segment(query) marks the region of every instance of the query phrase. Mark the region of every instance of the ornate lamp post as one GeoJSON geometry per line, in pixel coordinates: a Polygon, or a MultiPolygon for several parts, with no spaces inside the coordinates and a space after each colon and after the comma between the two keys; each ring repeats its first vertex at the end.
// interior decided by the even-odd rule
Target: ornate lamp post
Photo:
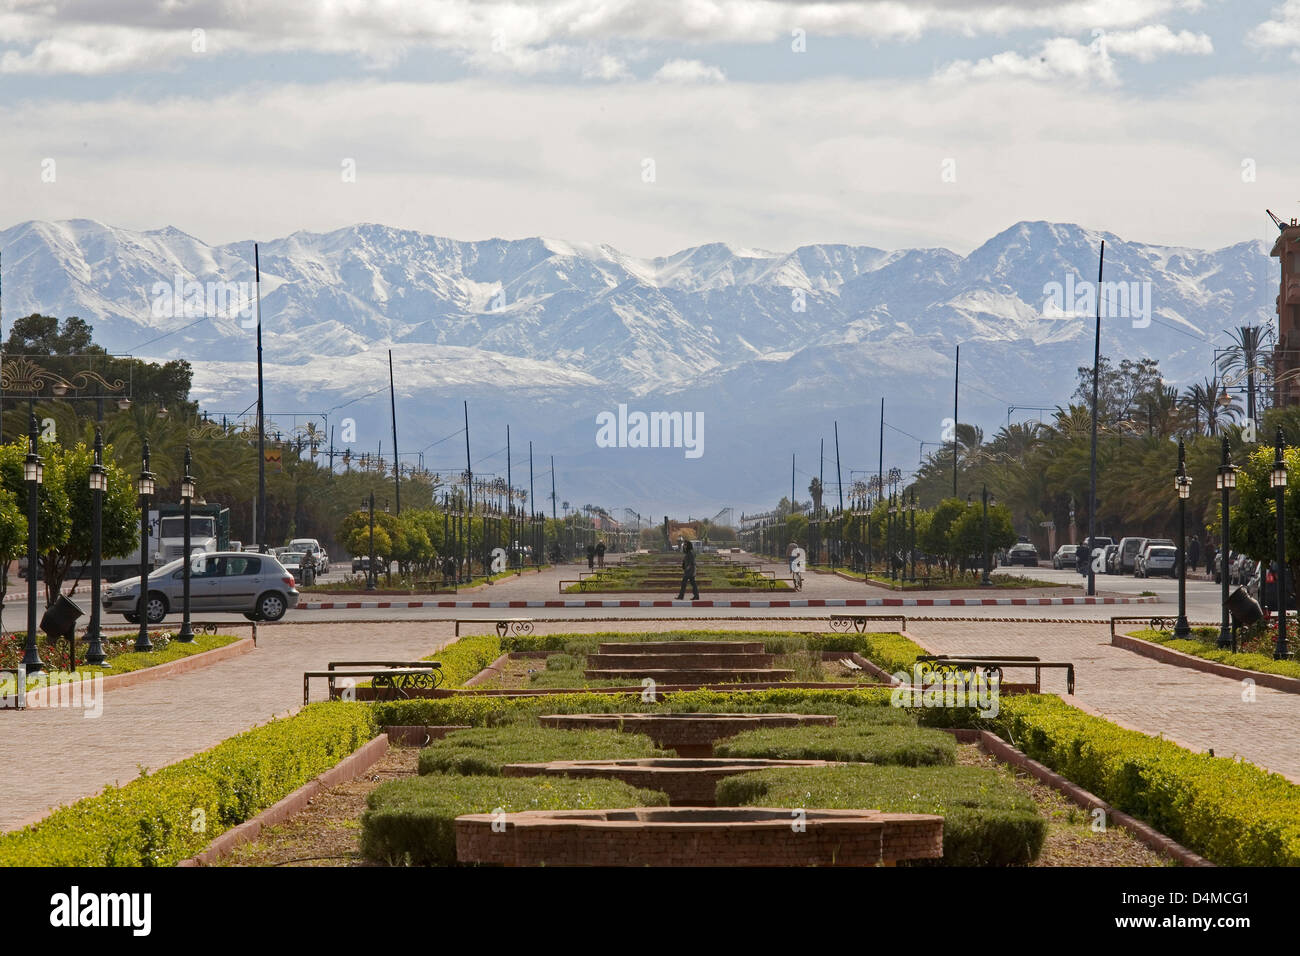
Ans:
{"type": "Polygon", "coordinates": [[[983,571],[981,586],[986,587],[992,586],[990,575],[989,517],[988,513],[990,498],[986,483],[982,488],[982,506],[983,510],[982,523],[983,571]]]}
{"type": "Polygon", "coordinates": [[[102,644],[101,625],[102,551],[102,515],[103,495],[107,488],[107,471],[103,463],[103,446],[102,431],[97,425],[94,447],[94,460],[90,468],[88,483],[92,496],[92,562],[91,585],[91,613],[86,637],[89,642],[85,663],[90,666],[109,667],[102,644]]]}
{"type": "Polygon", "coordinates": [[[182,627],[175,640],[185,643],[192,643],[195,638],[191,624],[191,576],[192,570],[191,547],[191,520],[192,504],[196,489],[195,481],[191,475],[192,455],[190,446],[186,445],[184,459],[184,474],[180,490],[183,506],[184,531],[183,536],[183,616],[182,627]]]}
{"type": "Polygon", "coordinates": [[[1236,485],[1236,470],[1232,462],[1228,438],[1225,436],[1222,441],[1221,463],[1216,478],[1216,484],[1221,493],[1221,521],[1222,525],[1220,558],[1221,594],[1221,628],[1217,643],[1218,648],[1230,648],[1233,644],[1228,603],[1229,599],[1229,563],[1230,549],[1229,504],[1230,492],[1236,485]]]}
{"type": "MultiPolygon", "coordinates": [[[[1190,636],[1190,628],[1186,615],[1186,559],[1185,520],[1186,502],[1190,495],[1191,479],[1186,475],[1185,458],[1185,444],[1180,437],[1178,451],[1179,457],[1175,483],[1179,504],[1178,571],[1178,592],[1179,610],[1173,633],[1174,637],[1184,639],[1190,636]]],[[[1091,556],[1092,542],[1089,541],[1089,566],[1091,569],[1091,556]]]]}
{"type": "Polygon", "coordinates": [[[1270,485],[1275,490],[1277,566],[1275,577],[1278,618],[1278,632],[1274,658],[1280,661],[1288,657],[1286,616],[1287,604],[1286,565],[1286,553],[1284,531],[1284,496],[1288,475],[1283,451],[1284,445],[1283,429],[1278,426],[1275,442],[1275,459],[1270,476],[1270,485]]]}
{"type": "Polygon", "coordinates": [[[30,416],[28,453],[24,462],[24,478],[28,485],[27,610],[27,630],[23,664],[28,675],[45,670],[45,663],[40,659],[37,644],[37,587],[39,562],[38,545],[38,524],[39,488],[43,481],[43,463],[38,453],[39,425],[33,411],[30,416]]]}
{"type": "Polygon", "coordinates": [[[149,443],[147,437],[142,442],[142,468],[137,484],[137,488],[140,500],[141,520],[141,545],[138,605],[139,630],[134,650],[138,652],[151,652],[153,648],[148,633],[148,578],[150,569],[149,554],[149,503],[156,490],[155,477],[150,470],[150,456],[149,443]]]}
{"type": "Polygon", "coordinates": [[[919,509],[916,501],[915,488],[910,490],[910,500],[909,504],[911,531],[911,546],[909,551],[910,563],[910,578],[914,583],[916,579],[916,555],[917,547],[916,514],[919,509]]]}
{"type": "Polygon", "coordinates": [[[889,519],[889,524],[887,556],[890,568],[890,578],[891,582],[897,579],[897,564],[895,551],[897,516],[898,509],[895,499],[895,493],[891,491],[889,497],[888,513],[889,519]]]}

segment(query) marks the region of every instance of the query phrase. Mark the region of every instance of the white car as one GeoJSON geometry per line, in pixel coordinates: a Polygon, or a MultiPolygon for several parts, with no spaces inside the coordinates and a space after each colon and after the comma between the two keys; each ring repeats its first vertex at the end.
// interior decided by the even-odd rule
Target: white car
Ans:
{"type": "Polygon", "coordinates": [[[319,576],[329,572],[329,559],[328,555],[315,538],[298,538],[291,541],[287,550],[293,552],[305,552],[314,554],[316,559],[316,572],[319,576]]]}

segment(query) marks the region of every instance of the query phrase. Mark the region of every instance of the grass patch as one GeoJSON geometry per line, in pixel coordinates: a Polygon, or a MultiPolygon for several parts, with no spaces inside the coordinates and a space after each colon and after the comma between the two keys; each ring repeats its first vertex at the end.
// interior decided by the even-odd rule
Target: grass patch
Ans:
{"type": "Polygon", "coordinates": [[[716,794],[718,806],[757,806],[820,809],[876,809],[888,812],[931,813],[944,816],[944,866],[1003,866],[1028,864],[1037,857],[1047,833],[1047,822],[1038,814],[1034,802],[1000,771],[967,766],[905,767],[857,764],[830,768],[780,768],[725,778],[718,783],[716,794]]]}
{"type": "Polygon", "coordinates": [[[601,809],[667,805],[666,793],[637,789],[617,781],[559,778],[511,778],[430,773],[416,778],[383,783],[367,797],[367,809],[361,816],[360,849],[367,858],[390,865],[427,866],[455,866],[455,818],[464,814],[569,809],[601,809]]]}
{"type": "Polygon", "coordinates": [[[612,730],[573,731],[537,727],[509,727],[479,728],[454,732],[420,751],[419,774],[445,773],[499,776],[504,764],[546,762],[560,760],[608,759],[631,759],[648,757],[673,756],[672,752],[657,749],[649,737],[612,730]]]}
{"type": "Polygon", "coordinates": [[[861,721],[828,727],[773,728],[750,731],[717,742],[713,748],[717,757],[820,760],[913,766],[956,764],[956,742],[952,736],[941,731],[900,724],[874,724],[861,721]]]}

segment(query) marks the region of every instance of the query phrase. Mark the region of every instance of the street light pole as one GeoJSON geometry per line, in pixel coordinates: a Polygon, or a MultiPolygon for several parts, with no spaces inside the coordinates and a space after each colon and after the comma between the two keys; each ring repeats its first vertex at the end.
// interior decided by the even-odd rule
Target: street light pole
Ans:
{"type": "MultiPolygon", "coordinates": [[[[86,637],[89,643],[85,661],[86,665],[103,668],[109,666],[102,643],[101,626],[102,552],[102,516],[103,494],[106,489],[106,470],[103,464],[103,447],[102,430],[97,420],[94,448],[94,459],[90,469],[88,485],[92,495],[92,557],[91,580],[91,612],[86,637]]],[[[102,419],[102,398],[97,405],[97,419],[102,419]]]]}
{"type": "MultiPolygon", "coordinates": [[[[1178,467],[1175,481],[1179,505],[1178,565],[1179,570],[1178,587],[1178,615],[1173,632],[1174,638],[1185,639],[1190,636],[1190,628],[1186,613],[1186,557],[1185,520],[1186,502],[1190,494],[1190,480],[1186,474],[1184,441],[1180,438],[1178,449],[1178,467]]],[[[1092,541],[1089,545],[1089,566],[1091,574],[1091,555],[1092,541]]]]}
{"type": "Polygon", "coordinates": [[[23,663],[28,675],[45,670],[45,665],[39,655],[37,644],[37,619],[36,594],[39,559],[38,552],[38,524],[39,488],[43,479],[43,464],[38,453],[39,426],[32,407],[33,403],[29,401],[29,449],[24,464],[24,477],[28,484],[27,611],[27,630],[23,663]]]}
{"type": "Polygon", "coordinates": [[[176,638],[177,642],[192,643],[195,639],[191,621],[191,525],[192,501],[195,496],[196,486],[191,473],[192,457],[191,448],[187,444],[184,457],[184,475],[180,490],[183,506],[184,529],[183,534],[183,616],[182,627],[176,638]]]}
{"type": "Polygon", "coordinates": [[[992,586],[990,575],[989,521],[989,496],[986,483],[982,488],[982,506],[983,510],[982,529],[983,563],[983,573],[981,583],[982,588],[992,586]]]}
{"type": "Polygon", "coordinates": [[[1284,454],[1284,435],[1280,425],[1276,431],[1274,464],[1269,480],[1274,490],[1276,510],[1276,528],[1277,570],[1275,577],[1278,614],[1278,633],[1274,656],[1277,661],[1288,658],[1286,614],[1287,607],[1286,556],[1284,529],[1284,495],[1288,477],[1284,454]]]}
{"type": "Polygon", "coordinates": [[[1221,463],[1218,474],[1217,484],[1221,494],[1221,520],[1222,524],[1220,557],[1221,595],[1221,627],[1216,646],[1222,649],[1231,648],[1234,642],[1232,638],[1229,609],[1229,567],[1230,545],[1229,507],[1230,491],[1236,486],[1236,472],[1232,461],[1228,437],[1224,436],[1222,440],[1221,463]]]}
{"type": "Polygon", "coordinates": [[[138,652],[151,652],[153,648],[148,633],[148,615],[149,537],[149,499],[155,492],[155,478],[150,469],[150,454],[148,437],[145,437],[142,444],[142,468],[138,481],[138,491],[140,502],[141,520],[140,568],[137,611],[139,616],[139,629],[134,649],[138,652]]]}
{"type": "Polygon", "coordinates": [[[374,538],[374,512],[375,500],[373,490],[369,495],[368,501],[369,519],[369,553],[366,591],[372,591],[377,589],[377,577],[376,558],[374,538]]]}

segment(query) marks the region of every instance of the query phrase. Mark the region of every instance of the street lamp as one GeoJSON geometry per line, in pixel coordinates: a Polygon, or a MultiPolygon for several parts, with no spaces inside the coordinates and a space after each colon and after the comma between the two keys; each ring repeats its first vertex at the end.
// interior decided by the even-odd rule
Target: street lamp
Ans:
{"type": "Polygon", "coordinates": [[[894,494],[891,490],[889,497],[888,513],[889,519],[889,525],[887,554],[890,567],[890,576],[891,582],[895,580],[897,566],[895,548],[896,515],[898,510],[894,494]]]}
{"type": "Polygon", "coordinates": [[[986,483],[982,488],[982,504],[983,512],[982,523],[983,573],[981,586],[986,587],[992,586],[990,575],[989,521],[989,516],[988,512],[990,499],[986,483]]]}
{"type": "Polygon", "coordinates": [[[38,525],[39,487],[43,480],[43,463],[38,453],[39,426],[35,414],[31,411],[30,416],[28,453],[24,462],[24,478],[28,485],[28,527],[27,572],[28,593],[27,608],[27,630],[23,664],[28,675],[45,670],[45,663],[40,659],[37,644],[37,625],[36,600],[38,557],[38,525]]]}
{"type": "Polygon", "coordinates": [[[362,507],[368,507],[369,515],[369,556],[367,570],[367,578],[366,591],[375,591],[377,587],[376,562],[376,557],[374,539],[374,515],[375,499],[372,491],[367,500],[363,500],[362,507]]]}
{"type": "Polygon", "coordinates": [[[1276,433],[1275,446],[1275,458],[1270,477],[1270,485],[1274,489],[1276,506],[1277,570],[1275,575],[1278,616],[1278,633],[1274,656],[1278,661],[1288,658],[1286,619],[1287,602],[1286,597],[1286,559],[1284,529],[1284,495],[1287,482],[1287,466],[1285,462],[1283,450],[1284,442],[1283,429],[1279,426],[1276,433]]]}
{"type": "MultiPolygon", "coordinates": [[[[1184,442],[1180,437],[1178,449],[1178,466],[1175,478],[1175,483],[1179,504],[1178,566],[1179,570],[1178,591],[1179,608],[1173,634],[1175,638],[1184,639],[1190,637],[1190,628],[1186,613],[1186,559],[1185,520],[1186,502],[1190,495],[1191,479],[1186,475],[1184,442]]],[[[1089,566],[1091,569],[1091,551],[1093,543],[1089,541],[1089,566]]]]}
{"type": "Polygon", "coordinates": [[[191,516],[192,504],[196,489],[195,481],[191,475],[192,455],[190,446],[186,445],[184,459],[184,476],[181,483],[180,492],[182,498],[184,527],[183,538],[183,618],[182,627],[176,638],[177,642],[190,643],[195,639],[191,624],[191,516]]]}
{"type": "Polygon", "coordinates": [[[103,495],[107,488],[107,471],[103,463],[103,448],[102,429],[97,425],[94,446],[94,460],[89,470],[88,486],[92,494],[92,534],[91,615],[86,636],[89,642],[85,662],[88,666],[109,667],[103,646],[100,625],[102,574],[102,505],[103,495]]]}
{"type": "Polygon", "coordinates": [[[140,568],[137,612],[139,616],[139,630],[134,650],[138,652],[151,652],[153,648],[148,635],[148,577],[150,568],[149,563],[149,501],[156,491],[155,476],[150,470],[150,456],[149,443],[147,437],[142,441],[142,469],[137,482],[137,488],[140,500],[141,518],[140,568]]]}
{"type": "Polygon", "coordinates": [[[1216,477],[1216,485],[1221,493],[1221,521],[1222,525],[1220,558],[1221,594],[1221,627],[1217,647],[1226,649],[1233,646],[1229,612],[1229,563],[1230,551],[1229,518],[1229,504],[1230,492],[1236,485],[1236,470],[1232,462],[1228,438],[1224,436],[1222,440],[1221,464],[1216,477]]]}
{"type": "Polygon", "coordinates": [[[919,509],[916,499],[915,486],[910,490],[910,499],[909,508],[911,515],[910,521],[911,525],[911,545],[909,550],[909,554],[911,566],[910,574],[910,578],[914,583],[916,580],[916,560],[917,544],[916,521],[916,514],[919,509]]]}

